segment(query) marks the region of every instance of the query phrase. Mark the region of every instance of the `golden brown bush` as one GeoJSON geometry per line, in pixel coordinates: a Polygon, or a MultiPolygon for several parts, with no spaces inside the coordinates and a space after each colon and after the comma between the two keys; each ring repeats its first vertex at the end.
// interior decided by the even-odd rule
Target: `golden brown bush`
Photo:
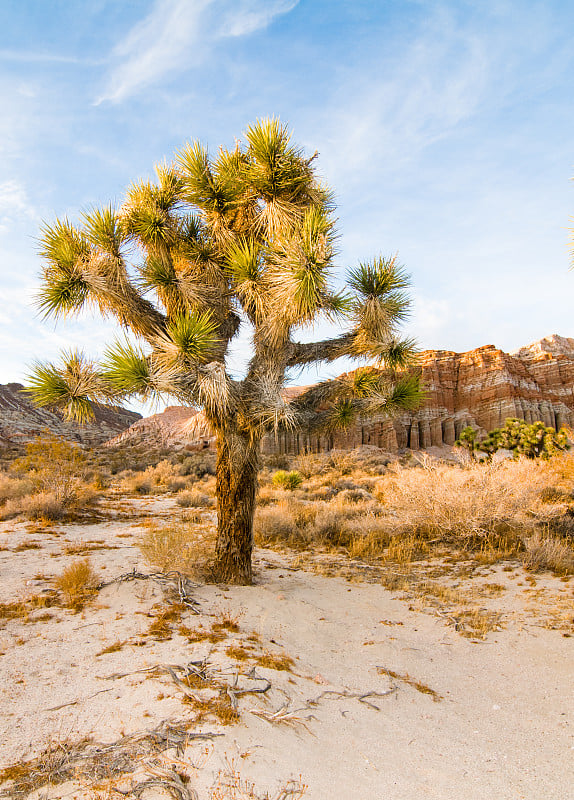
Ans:
{"type": "Polygon", "coordinates": [[[525,541],[525,553],[523,557],[523,563],[526,569],[535,572],[545,570],[550,570],[559,575],[569,575],[574,574],[574,550],[573,543],[561,540],[556,537],[541,532],[537,532],[525,541]]]}
{"type": "Polygon", "coordinates": [[[189,490],[180,492],[176,500],[177,504],[183,508],[194,508],[211,507],[215,504],[213,498],[208,495],[196,490],[189,490]]]}
{"type": "Polygon", "coordinates": [[[67,606],[76,610],[80,610],[94,592],[97,582],[96,576],[88,559],[76,560],[62,572],[54,581],[56,588],[62,593],[64,601],[67,606]]]}
{"type": "Polygon", "coordinates": [[[165,572],[173,570],[198,577],[204,577],[210,573],[210,563],[213,557],[214,545],[214,530],[203,530],[191,524],[179,523],[173,523],[163,526],[155,525],[147,530],[138,543],[139,548],[150,565],[160,571],[165,572]]]}

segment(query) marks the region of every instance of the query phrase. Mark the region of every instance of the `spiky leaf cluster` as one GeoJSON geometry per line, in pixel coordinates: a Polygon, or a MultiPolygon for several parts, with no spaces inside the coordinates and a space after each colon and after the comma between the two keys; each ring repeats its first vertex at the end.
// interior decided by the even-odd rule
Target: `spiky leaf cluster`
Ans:
{"type": "Polygon", "coordinates": [[[69,417],[89,418],[91,404],[108,398],[153,397],[166,393],[202,408],[207,421],[220,433],[232,426],[254,440],[273,427],[304,425],[344,428],[362,414],[412,408],[422,399],[417,380],[395,374],[413,360],[415,343],[398,335],[408,310],[408,278],[396,259],[380,257],[349,271],[346,288],[337,287],[335,270],[336,242],[333,196],[316,177],[314,161],[292,142],[288,128],[275,118],[249,125],[243,141],[212,156],[200,142],[190,142],[176,154],[173,163],[157,166],[155,180],[138,180],[128,188],[123,205],[89,211],[76,226],[64,218],[42,228],[43,280],[38,302],[45,316],[59,318],[91,307],[116,319],[133,338],[112,343],[99,367],[73,354],[65,366],[36,365],[29,385],[38,404],[60,406],[69,417]],[[373,359],[386,369],[379,373],[364,371],[314,391],[317,404],[313,409],[310,396],[289,404],[282,395],[287,371],[315,361],[330,362],[342,356],[373,359]],[[252,325],[253,349],[245,379],[235,381],[228,369],[229,348],[245,321],[252,325]],[[332,339],[309,343],[297,342],[299,332],[322,317],[340,322],[344,332],[332,339]]]}

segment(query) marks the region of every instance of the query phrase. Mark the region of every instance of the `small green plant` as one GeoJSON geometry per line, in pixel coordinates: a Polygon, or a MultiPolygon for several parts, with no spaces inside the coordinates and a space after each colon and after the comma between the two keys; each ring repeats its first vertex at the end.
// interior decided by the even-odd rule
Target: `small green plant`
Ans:
{"type": "Polygon", "coordinates": [[[477,432],[472,426],[468,426],[463,429],[459,437],[455,442],[455,446],[460,448],[468,453],[472,460],[476,460],[476,451],[479,447],[477,439],[477,432]]]}
{"type": "Polygon", "coordinates": [[[303,476],[296,469],[288,472],[284,470],[277,470],[273,476],[272,481],[274,486],[291,491],[299,487],[303,481],[303,476]]]}
{"type": "Polygon", "coordinates": [[[566,429],[562,428],[557,432],[551,427],[546,427],[543,422],[539,421],[529,424],[517,418],[508,418],[503,428],[494,429],[479,445],[479,449],[487,454],[489,458],[500,449],[506,449],[512,451],[514,457],[524,456],[530,459],[540,458],[547,459],[570,448],[566,429]]]}

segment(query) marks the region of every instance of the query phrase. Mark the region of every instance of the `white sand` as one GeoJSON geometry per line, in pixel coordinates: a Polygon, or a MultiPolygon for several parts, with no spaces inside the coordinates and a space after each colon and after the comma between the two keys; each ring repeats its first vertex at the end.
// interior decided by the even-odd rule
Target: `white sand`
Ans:
{"type": "MultiPolygon", "coordinates": [[[[219,644],[190,643],[181,636],[139,647],[133,644],[153,621],[145,614],[162,599],[162,588],[150,581],[120,583],[102,590],[93,605],[78,615],[62,609],[49,609],[54,618],[36,624],[8,621],[0,627],[0,668],[4,690],[0,699],[0,767],[36,755],[51,741],[91,736],[102,743],[191,714],[178,688],[166,673],[151,676],[135,671],[159,665],[185,665],[205,657],[231,681],[233,671],[246,668],[223,655],[227,645],[244,643],[252,630],[260,634],[263,649],[295,658],[293,673],[256,667],[274,686],[266,695],[240,697],[241,723],[223,728],[206,720],[200,730],[225,733],[211,742],[192,742],[181,759],[201,800],[220,772],[232,762],[242,775],[272,796],[284,782],[302,776],[309,800],[412,800],[418,798],[481,800],[566,800],[574,796],[574,699],[572,689],[574,639],[540,625],[542,618],[526,610],[533,594],[528,586],[516,587],[520,575],[496,572],[495,579],[509,586],[499,602],[506,627],[477,642],[461,637],[446,620],[421,610],[377,584],[353,583],[289,568],[289,557],[260,550],[255,587],[199,586],[194,592],[203,613],[184,617],[186,626],[207,626],[223,611],[239,612],[240,631],[219,644]],[[443,696],[441,701],[379,671],[378,666],[409,676],[443,696]],[[347,695],[394,690],[389,695],[372,699],[379,711],[347,695]],[[273,712],[283,708],[284,721],[269,722],[251,711],[273,712]],[[95,657],[109,643],[131,639],[120,651],[95,657]],[[339,692],[323,696],[314,707],[307,702],[327,691],[339,692]],[[131,673],[124,678],[109,678],[116,673],[131,673]]],[[[12,548],[22,541],[37,540],[42,549],[18,552],[0,551],[0,603],[40,590],[49,584],[33,575],[59,573],[74,556],[53,557],[67,542],[102,539],[120,549],[98,550],[91,555],[92,566],[107,580],[134,568],[149,571],[133,541],[116,535],[139,532],[126,520],[86,526],[55,526],[63,535],[26,531],[26,524],[1,523],[0,545],[12,548]]],[[[39,798],[94,797],[71,783],[35,795],[39,798]]],[[[548,576],[544,583],[563,599],[572,596],[572,587],[548,576]]],[[[164,791],[150,789],[144,798],[166,798],[164,791]]],[[[161,512],[169,511],[170,503],[162,501],[161,512]]]]}

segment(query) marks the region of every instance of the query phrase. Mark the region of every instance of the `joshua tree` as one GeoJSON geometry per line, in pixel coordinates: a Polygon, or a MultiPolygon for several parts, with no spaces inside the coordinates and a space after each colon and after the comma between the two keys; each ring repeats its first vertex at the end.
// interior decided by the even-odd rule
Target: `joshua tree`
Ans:
{"type": "Polygon", "coordinates": [[[399,339],[397,331],[408,310],[407,277],[394,258],[380,257],[349,270],[346,290],[336,290],[332,283],[336,240],[332,195],[316,178],[313,161],[291,142],[287,128],[274,118],[253,124],[233,150],[221,149],[213,160],[201,143],[188,144],[176,154],[174,164],[156,166],[157,182],[134,182],[118,212],[109,207],[84,214],[80,226],[61,219],[42,229],[43,282],[38,301],[44,315],[59,318],[91,306],[116,319],[130,336],[110,345],[99,366],[78,352],[68,353],[60,365],[35,363],[28,385],[37,404],[59,407],[68,419],[89,420],[93,404],[134,397],[170,396],[201,410],[216,438],[218,521],[216,565],[222,581],[251,583],[252,532],[261,436],[282,426],[318,429],[345,427],[359,415],[374,412],[390,413],[416,407],[422,396],[416,379],[399,371],[413,358],[413,341],[399,339]],[[342,356],[375,360],[385,369],[361,368],[348,378],[322,384],[288,403],[281,392],[291,371],[314,362],[330,362],[342,356]],[[229,345],[244,325],[252,332],[251,356],[243,379],[234,379],[228,369],[229,345]],[[292,338],[322,317],[343,323],[342,333],[330,339],[307,344],[292,338]]]}
{"type": "Polygon", "coordinates": [[[507,418],[503,428],[494,429],[479,445],[479,449],[487,454],[489,460],[500,448],[512,451],[515,458],[522,456],[532,459],[538,458],[547,459],[569,448],[568,432],[564,427],[557,431],[551,427],[546,427],[541,420],[530,424],[516,418],[507,418]]]}

